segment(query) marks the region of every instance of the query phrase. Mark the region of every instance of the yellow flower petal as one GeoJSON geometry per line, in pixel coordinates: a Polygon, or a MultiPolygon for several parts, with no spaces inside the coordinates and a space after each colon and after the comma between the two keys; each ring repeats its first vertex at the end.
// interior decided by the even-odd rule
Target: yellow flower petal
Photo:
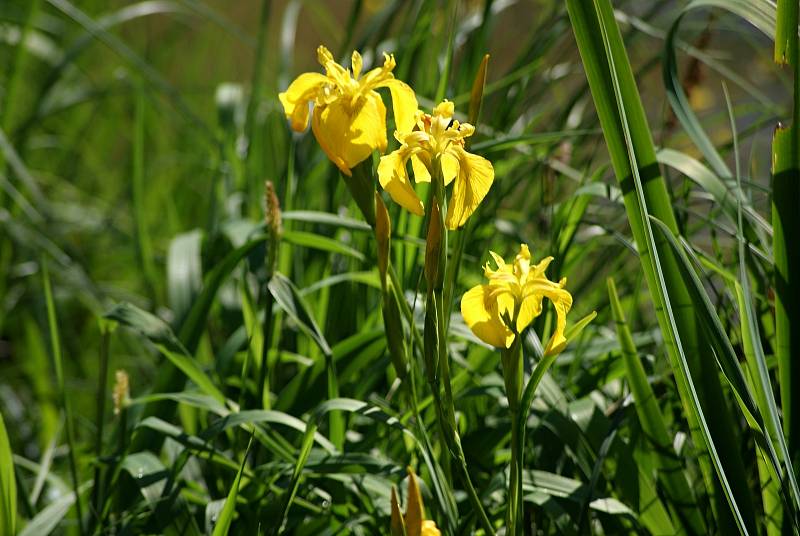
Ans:
{"type": "Polygon", "coordinates": [[[467,152],[461,146],[452,146],[449,151],[458,159],[459,169],[447,213],[446,222],[448,229],[456,229],[464,224],[488,192],[494,179],[494,171],[490,162],[484,158],[467,152]]]}
{"type": "Polygon", "coordinates": [[[572,305],[572,298],[568,291],[563,288],[567,282],[565,278],[559,282],[557,290],[552,290],[543,293],[546,297],[550,299],[555,307],[557,316],[556,327],[545,349],[545,355],[552,355],[560,353],[566,345],[567,341],[564,335],[566,324],[566,316],[572,305]]]}
{"type": "Polygon", "coordinates": [[[285,92],[279,93],[279,99],[283,106],[287,119],[290,121],[292,130],[299,132],[305,130],[308,124],[309,108],[309,102],[313,100],[321,87],[328,82],[327,77],[319,73],[304,73],[292,82],[285,92]]]}
{"type": "Polygon", "coordinates": [[[420,216],[424,215],[424,208],[422,202],[415,192],[410,183],[406,168],[406,155],[402,149],[400,149],[382,157],[378,166],[378,175],[380,184],[389,194],[394,201],[411,212],[420,216]]]}
{"type": "Polygon", "coordinates": [[[423,521],[420,536],[440,536],[441,534],[434,521],[430,520],[423,521]]]}
{"type": "Polygon", "coordinates": [[[520,333],[537,317],[541,314],[543,307],[542,308],[543,296],[539,295],[535,295],[527,298],[522,302],[516,323],[518,332],[520,333]]]}
{"type": "Polygon", "coordinates": [[[480,339],[488,344],[496,347],[505,348],[510,346],[514,338],[514,334],[501,320],[497,304],[497,298],[492,296],[492,289],[490,285],[478,285],[466,292],[461,299],[461,312],[465,322],[472,332],[480,339]]]}
{"type": "Polygon", "coordinates": [[[390,90],[395,120],[396,129],[402,132],[411,132],[416,121],[415,116],[418,106],[417,100],[413,89],[402,81],[393,78],[380,83],[375,87],[386,87],[390,90]]]}
{"type": "Polygon", "coordinates": [[[385,151],[387,145],[385,119],[386,111],[378,93],[371,92],[361,98],[354,109],[340,99],[326,106],[315,108],[312,121],[312,129],[319,144],[328,156],[345,175],[351,175],[350,169],[370,156],[373,150],[385,151]]]}
{"type": "Polygon", "coordinates": [[[429,172],[426,166],[420,157],[416,155],[412,155],[411,160],[412,168],[414,175],[415,182],[431,182],[431,177],[429,172]]]}
{"type": "Polygon", "coordinates": [[[441,156],[441,168],[445,186],[449,185],[455,178],[458,175],[459,167],[458,159],[452,154],[448,152],[441,156]]]}
{"type": "Polygon", "coordinates": [[[433,109],[433,115],[437,115],[450,118],[454,115],[454,103],[448,100],[444,100],[433,109]]]}

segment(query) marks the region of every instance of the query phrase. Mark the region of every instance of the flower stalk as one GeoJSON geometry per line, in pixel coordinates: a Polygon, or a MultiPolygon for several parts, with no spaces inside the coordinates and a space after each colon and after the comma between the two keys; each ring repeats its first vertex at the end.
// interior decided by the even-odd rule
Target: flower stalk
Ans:
{"type": "Polygon", "coordinates": [[[523,454],[524,448],[525,420],[520,418],[523,374],[522,369],[522,347],[521,340],[517,335],[510,348],[501,350],[501,360],[511,422],[511,460],[509,468],[508,502],[506,516],[507,535],[514,536],[521,533],[522,499],[522,470],[524,466],[523,454]]]}
{"type": "MultiPolygon", "coordinates": [[[[456,466],[479,521],[489,535],[493,535],[494,531],[469,475],[463,450],[457,429],[449,366],[449,357],[447,347],[448,312],[444,297],[444,277],[447,272],[447,228],[442,214],[447,214],[447,201],[445,193],[445,182],[438,156],[433,161],[431,177],[433,197],[426,241],[425,272],[427,288],[425,334],[424,338],[426,369],[431,390],[433,395],[442,434],[449,452],[456,460],[456,466]]],[[[453,280],[447,282],[448,286],[453,286],[453,280]]]]}

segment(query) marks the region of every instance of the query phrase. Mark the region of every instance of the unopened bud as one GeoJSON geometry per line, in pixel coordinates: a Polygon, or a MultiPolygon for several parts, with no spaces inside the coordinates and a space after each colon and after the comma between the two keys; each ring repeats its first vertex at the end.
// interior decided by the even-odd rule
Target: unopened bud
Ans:
{"type": "Polygon", "coordinates": [[[126,408],[130,400],[129,381],[129,376],[125,370],[120,369],[115,372],[115,382],[112,393],[114,409],[114,414],[119,415],[122,409],[126,408]]]}
{"type": "Polygon", "coordinates": [[[436,297],[433,292],[429,292],[426,307],[424,334],[423,342],[424,350],[425,368],[428,381],[435,384],[438,382],[438,373],[437,375],[439,352],[438,321],[436,310],[436,297]]]}
{"type": "Polygon", "coordinates": [[[377,244],[377,260],[381,281],[382,289],[386,290],[386,282],[389,260],[391,236],[391,223],[387,208],[379,192],[375,192],[375,213],[376,217],[375,232],[377,244]]]}
{"type": "Polygon", "coordinates": [[[444,274],[445,244],[443,240],[444,236],[444,229],[438,202],[433,202],[431,211],[426,242],[425,265],[425,276],[428,289],[438,289],[442,287],[444,274]]]}
{"type": "Polygon", "coordinates": [[[267,260],[267,268],[270,275],[274,272],[277,266],[277,256],[280,242],[283,232],[280,204],[273,185],[272,181],[266,181],[265,186],[264,209],[265,223],[269,238],[267,260]]]}
{"type": "Polygon", "coordinates": [[[384,292],[382,302],[382,310],[388,351],[392,360],[393,365],[398,376],[402,381],[407,377],[407,368],[406,345],[399,303],[396,295],[393,289],[391,282],[388,282],[386,291],[384,292]]]}

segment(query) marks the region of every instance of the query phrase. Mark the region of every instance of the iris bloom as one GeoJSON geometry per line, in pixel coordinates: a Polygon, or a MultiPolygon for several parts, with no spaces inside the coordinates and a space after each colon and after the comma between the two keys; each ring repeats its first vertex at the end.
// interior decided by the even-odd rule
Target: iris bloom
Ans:
{"type": "Polygon", "coordinates": [[[375,90],[379,88],[389,88],[392,98],[396,127],[401,130],[410,130],[413,125],[417,102],[414,92],[408,85],[394,78],[392,71],[396,64],[393,55],[384,54],[384,63],[382,67],[372,69],[361,77],[362,57],[356,50],[352,54],[352,72],[336,63],[327,47],[321,46],[317,49],[318,61],[325,68],[326,74],[311,72],[299,75],[279,97],[292,129],[299,133],[307,128],[309,116],[309,103],[313,103],[312,130],[318,142],[327,155],[345,175],[351,176],[350,169],[370,156],[373,150],[384,152],[387,146],[386,127],[386,110],[380,96],[375,90]]]}
{"type": "Polygon", "coordinates": [[[399,125],[394,137],[402,144],[400,148],[388,155],[382,157],[378,169],[379,181],[395,202],[417,215],[424,215],[423,204],[411,185],[406,167],[407,161],[411,160],[415,182],[431,182],[431,174],[440,170],[445,186],[455,181],[446,216],[446,225],[451,230],[462,226],[486,195],[494,179],[494,171],[491,163],[483,157],[469,153],[464,148],[464,139],[474,134],[474,127],[467,123],[460,123],[453,119],[454,111],[453,103],[445,100],[434,108],[432,116],[419,111],[416,116],[416,128],[403,130],[399,125]]]}
{"type": "Polygon", "coordinates": [[[426,520],[423,503],[416,475],[412,469],[408,468],[409,475],[407,497],[408,502],[405,515],[401,511],[399,502],[394,486],[391,490],[391,536],[441,536],[441,533],[433,520],[426,520]]]}
{"type": "Polygon", "coordinates": [[[462,296],[461,311],[465,322],[476,336],[490,345],[501,348],[509,348],[517,334],[521,333],[542,311],[544,298],[549,299],[555,307],[557,318],[555,330],[545,350],[546,356],[559,353],[567,342],[564,335],[566,316],[572,305],[572,297],[565,287],[566,277],[557,283],[550,281],[544,274],[553,257],[548,257],[531,267],[531,255],[527,245],[522,244],[513,264],[508,264],[496,253],[490,252],[497,266],[495,271],[487,263],[483,269],[489,284],[475,286],[462,296]]]}

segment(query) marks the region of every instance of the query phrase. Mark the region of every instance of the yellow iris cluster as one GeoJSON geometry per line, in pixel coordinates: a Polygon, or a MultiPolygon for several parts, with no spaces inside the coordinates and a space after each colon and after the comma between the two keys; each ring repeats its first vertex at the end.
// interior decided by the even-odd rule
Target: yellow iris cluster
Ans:
{"type": "MultiPolygon", "coordinates": [[[[465,150],[465,140],[475,132],[474,126],[456,121],[453,103],[446,100],[437,105],[430,114],[420,110],[413,89],[392,75],[396,64],[393,55],[385,54],[383,65],[362,74],[363,60],[357,50],[352,53],[350,70],[337,63],[328,49],[321,45],[317,50],[318,61],[325,68],[325,74],[314,72],[302,73],[279,97],[292,129],[300,133],[307,128],[309,120],[309,103],[313,103],[311,123],[313,133],[330,160],[345,174],[376,151],[384,154],[387,148],[386,109],[377,89],[388,88],[391,96],[396,128],[394,137],[401,144],[398,149],[381,157],[377,172],[380,184],[394,201],[415,215],[425,215],[424,205],[412,186],[407,167],[409,160],[415,182],[430,182],[433,174],[441,176],[446,187],[454,182],[445,221],[450,230],[463,226],[487,194],[494,180],[494,170],[490,161],[465,150]]],[[[554,304],[557,315],[556,328],[546,348],[550,354],[559,352],[565,344],[564,331],[572,299],[565,287],[565,278],[555,284],[543,274],[552,259],[548,258],[530,267],[531,257],[527,244],[522,246],[513,264],[506,264],[500,256],[490,252],[498,266],[496,270],[485,267],[488,284],[475,286],[462,297],[461,310],[466,323],[481,340],[496,347],[508,348],[516,336],[541,313],[543,300],[547,298],[554,304]]]]}

